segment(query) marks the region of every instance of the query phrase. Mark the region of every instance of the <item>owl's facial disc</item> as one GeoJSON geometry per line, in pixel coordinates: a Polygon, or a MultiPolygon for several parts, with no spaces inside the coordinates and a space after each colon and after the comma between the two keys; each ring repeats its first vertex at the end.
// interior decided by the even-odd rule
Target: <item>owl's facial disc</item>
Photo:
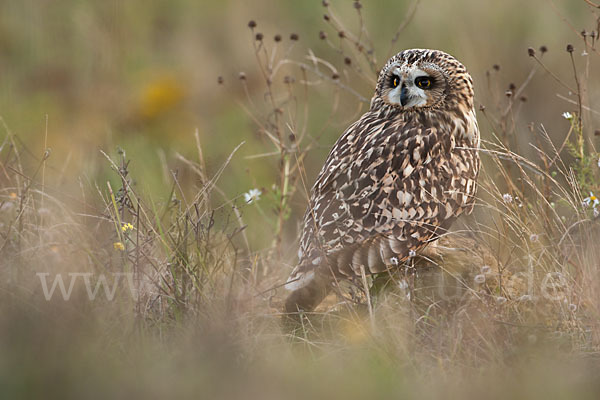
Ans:
{"type": "Polygon", "coordinates": [[[384,100],[388,103],[406,109],[416,108],[434,105],[441,100],[446,82],[441,72],[437,69],[399,66],[390,70],[389,85],[383,94],[384,100]]]}

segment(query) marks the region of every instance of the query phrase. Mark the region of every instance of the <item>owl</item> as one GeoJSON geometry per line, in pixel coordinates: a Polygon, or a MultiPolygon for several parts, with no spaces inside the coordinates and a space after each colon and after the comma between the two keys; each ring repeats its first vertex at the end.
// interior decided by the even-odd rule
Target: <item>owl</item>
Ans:
{"type": "Polygon", "coordinates": [[[480,164],[479,153],[480,137],[474,109],[474,95],[472,78],[462,64],[449,54],[436,50],[413,49],[403,51],[392,57],[381,70],[369,110],[343,133],[331,150],[311,191],[310,200],[304,219],[297,266],[293,270],[285,286],[291,293],[286,300],[285,311],[289,313],[313,310],[340,279],[353,279],[362,275],[380,273],[399,266],[444,234],[459,215],[472,212],[480,164]]]}

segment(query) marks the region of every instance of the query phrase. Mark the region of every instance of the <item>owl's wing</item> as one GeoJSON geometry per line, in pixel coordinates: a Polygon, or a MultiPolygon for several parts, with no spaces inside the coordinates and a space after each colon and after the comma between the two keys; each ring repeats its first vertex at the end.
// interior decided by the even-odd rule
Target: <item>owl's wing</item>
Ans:
{"type": "Polygon", "coordinates": [[[323,264],[323,256],[327,259],[329,267],[346,276],[360,275],[360,265],[364,266],[366,273],[381,272],[391,265],[397,264],[408,258],[412,251],[417,251],[446,229],[471,199],[464,191],[453,190],[453,186],[459,186],[461,179],[474,181],[477,177],[460,177],[461,172],[469,170],[468,160],[459,160],[462,155],[457,153],[460,172],[443,160],[449,159],[454,145],[452,135],[440,126],[426,126],[414,120],[375,121],[366,114],[341,136],[332,149],[312,190],[311,200],[305,216],[299,263],[289,279],[301,279],[303,275],[323,264]]]}

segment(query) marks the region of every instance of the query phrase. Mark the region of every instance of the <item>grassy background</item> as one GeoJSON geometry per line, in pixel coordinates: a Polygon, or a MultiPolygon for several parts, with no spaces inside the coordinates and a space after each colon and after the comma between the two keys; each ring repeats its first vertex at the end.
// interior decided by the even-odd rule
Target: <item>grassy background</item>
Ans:
{"type": "MultiPolygon", "coordinates": [[[[339,87],[338,81],[369,100],[376,75],[348,39],[339,39],[319,1],[131,1],[27,0],[0,4],[1,226],[0,393],[28,397],[50,393],[58,397],[162,397],[174,394],[211,397],[305,398],[306,394],[353,397],[419,395],[426,397],[597,398],[598,253],[579,236],[594,236],[595,224],[575,238],[577,258],[553,254],[572,224],[593,218],[577,207],[590,190],[600,190],[594,163],[598,112],[582,112],[586,158],[565,151],[560,154],[566,165],[580,166],[571,182],[568,168],[558,171],[557,184],[567,188],[568,195],[554,187],[546,194],[542,180],[524,190],[524,176],[488,156],[477,214],[466,224],[504,233],[485,243],[516,255],[493,266],[517,273],[533,258],[547,271],[568,271],[570,294],[565,305],[507,311],[473,305],[443,311],[450,317],[424,340],[405,304],[393,297],[376,308],[378,329],[372,330],[360,310],[335,317],[315,332],[293,339],[281,330],[277,313],[283,292],[268,289],[281,283],[294,262],[300,218],[306,205],[306,193],[335,139],[368,105],[339,87]],[[36,272],[60,273],[79,272],[106,273],[142,271],[149,287],[136,299],[121,295],[114,301],[89,301],[79,285],[70,301],[44,300],[36,272]],[[271,85],[282,113],[278,123],[286,145],[277,148],[265,134],[272,119],[262,48],[277,60],[309,63],[305,56],[311,52],[330,63],[341,77],[337,82],[308,73],[313,86],[300,85],[304,73],[296,64],[286,64],[271,85]],[[281,199],[283,154],[306,175],[304,185],[297,171],[290,191],[281,199]],[[504,192],[520,195],[525,211],[501,201],[504,192]],[[260,201],[245,205],[243,194],[254,188],[263,190],[260,201]],[[496,318],[515,324],[514,329],[499,329],[488,320],[496,318]],[[515,244],[535,234],[542,237],[540,245],[515,244]],[[287,136],[307,132],[297,149],[287,136]],[[545,201],[565,210],[549,217],[545,201]],[[101,151],[123,168],[117,174],[101,151]],[[265,36],[258,51],[254,35],[258,32],[265,36]],[[293,86],[283,83],[285,74],[295,78],[293,86]],[[539,324],[551,325],[549,332],[538,333],[539,324]],[[131,232],[120,229],[124,222],[134,223],[131,232]],[[575,304],[582,313],[574,316],[568,305],[575,304]],[[259,24],[252,32],[247,25],[251,18],[259,24]],[[114,243],[124,243],[125,251],[115,250],[114,243]]],[[[364,5],[360,12],[379,68],[389,55],[406,48],[438,48],[453,54],[467,66],[474,79],[482,136],[542,165],[532,143],[552,153],[539,132],[542,125],[557,148],[574,128],[562,113],[578,113],[577,96],[565,87],[577,88],[566,43],[573,43],[583,104],[597,111],[599,86],[597,50],[585,49],[579,31],[598,31],[598,12],[581,0],[509,0],[501,2],[424,0],[416,2],[386,0],[364,5]],[[549,52],[537,55],[560,83],[526,53],[545,45],[549,52]],[[417,10],[394,44],[390,39],[415,6],[417,10]],[[526,101],[505,96],[511,84],[521,88],[526,101]]],[[[331,1],[335,15],[347,32],[357,34],[362,26],[351,1],[331,1]]]]}

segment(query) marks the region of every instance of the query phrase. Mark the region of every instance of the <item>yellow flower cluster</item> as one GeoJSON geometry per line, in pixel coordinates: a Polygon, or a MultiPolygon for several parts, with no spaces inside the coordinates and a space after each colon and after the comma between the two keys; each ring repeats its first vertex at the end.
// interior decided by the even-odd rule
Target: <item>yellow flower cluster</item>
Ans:
{"type": "Polygon", "coordinates": [[[134,229],[134,226],[130,223],[126,223],[121,227],[122,231],[122,232],[126,232],[134,229]]]}

